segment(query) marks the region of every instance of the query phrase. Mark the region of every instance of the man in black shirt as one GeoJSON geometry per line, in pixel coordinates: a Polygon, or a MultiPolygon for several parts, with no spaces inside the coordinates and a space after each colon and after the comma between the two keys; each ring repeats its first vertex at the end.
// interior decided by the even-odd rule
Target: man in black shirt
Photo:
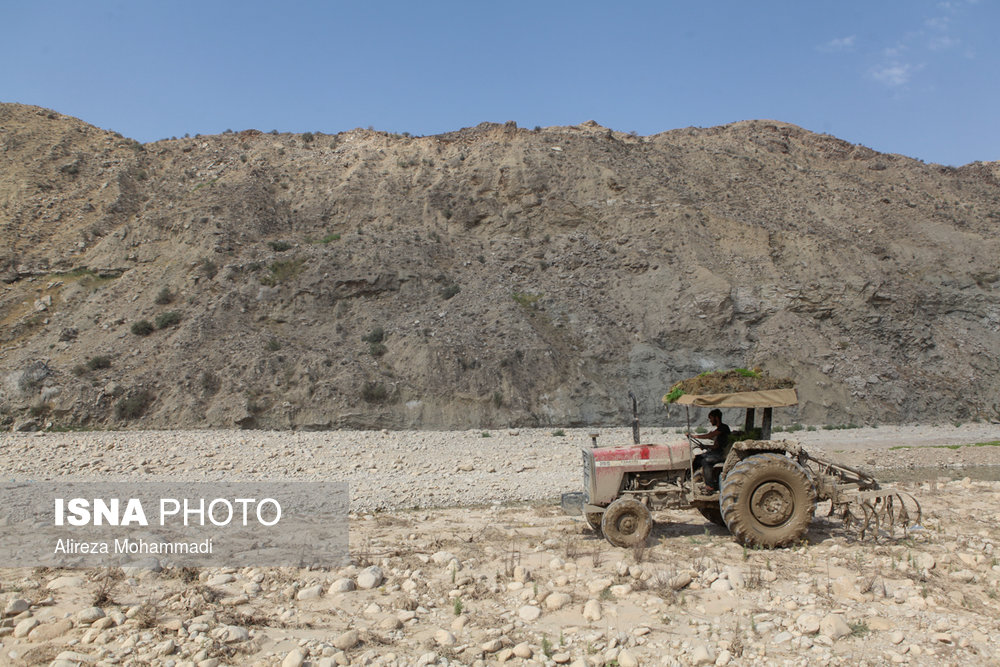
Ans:
{"type": "Polygon", "coordinates": [[[708,448],[706,452],[696,457],[696,462],[700,457],[706,490],[710,493],[718,493],[718,483],[715,475],[714,464],[723,462],[728,454],[731,430],[729,426],[722,422],[722,414],[720,409],[713,409],[708,416],[710,423],[715,429],[711,432],[701,435],[687,434],[698,440],[712,440],[713,444],[708,448]]]}

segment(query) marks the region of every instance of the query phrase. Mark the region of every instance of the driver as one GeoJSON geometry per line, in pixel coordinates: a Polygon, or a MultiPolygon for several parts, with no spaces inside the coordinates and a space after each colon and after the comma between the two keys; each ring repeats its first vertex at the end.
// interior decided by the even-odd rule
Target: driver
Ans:
{"type": "Polygon", "coordinates": [[[727,424],[723,423],[721,410],[714,409],[709,412],[708,417],[710,424],[715,428],[711,432],[701,435],[687,434],[688,436],[697,440],[713,440],[712,446],[707,447],[707,451],[695,457],[695,465],[701,462],[705,487],[704,492],[708,494],[718,493],[718,483],[715,476],[714,465],[723,462],[728,454],[729,449],[731,429],[727,424]]]}

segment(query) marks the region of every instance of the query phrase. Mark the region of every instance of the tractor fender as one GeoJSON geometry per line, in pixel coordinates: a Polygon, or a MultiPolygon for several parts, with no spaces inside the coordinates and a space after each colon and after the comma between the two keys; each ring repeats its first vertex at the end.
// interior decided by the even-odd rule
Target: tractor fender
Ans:
{"type": "Polygon", "coordinates": [[[720,480],[725,478],[729,471],[742,460],[752,455],[767,452],[789,455],[796,460],[800,459],[800,455],[804,450],[799,442],[788,440],[741,440],[733,444],[725,462],[720,480]]]}

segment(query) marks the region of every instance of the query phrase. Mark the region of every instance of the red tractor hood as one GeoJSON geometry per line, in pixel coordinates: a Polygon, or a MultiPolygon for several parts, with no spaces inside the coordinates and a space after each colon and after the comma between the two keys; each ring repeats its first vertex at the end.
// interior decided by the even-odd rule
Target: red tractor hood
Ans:
{"type": "Polygon", "coordinates": [[[615,447],[602,447],[592,450],[596,468],[626,468],[630,470],[676,470],[686,468],[690,466],[691,449],[689,444],[686,440],[668,444],[646,444],[615,447]]]}

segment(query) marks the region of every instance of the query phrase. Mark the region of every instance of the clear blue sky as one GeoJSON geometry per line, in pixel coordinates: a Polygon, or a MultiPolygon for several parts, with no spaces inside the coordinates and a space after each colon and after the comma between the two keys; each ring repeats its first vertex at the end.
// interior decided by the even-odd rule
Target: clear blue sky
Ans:
{"type": "Polygon", "coordinates": [[[617,130],[650,134],[685,126],[709,126],[753,118],[777,119],[885,151],[945,164],[1000,160],[1000,46],[1000,4],[991,0],[933,0],[639,1],[635,2],[426,0],[347,2],[188,0],[54,0],[33,2],[9,0],[0,4],[0,101],[41,105],[144,142],[174,136],[245,129],[335,132],[361,127],[422,135],[449,131],[487,121],[515,121],[522,127],[574,124],[591,119],[617,130]]]}

